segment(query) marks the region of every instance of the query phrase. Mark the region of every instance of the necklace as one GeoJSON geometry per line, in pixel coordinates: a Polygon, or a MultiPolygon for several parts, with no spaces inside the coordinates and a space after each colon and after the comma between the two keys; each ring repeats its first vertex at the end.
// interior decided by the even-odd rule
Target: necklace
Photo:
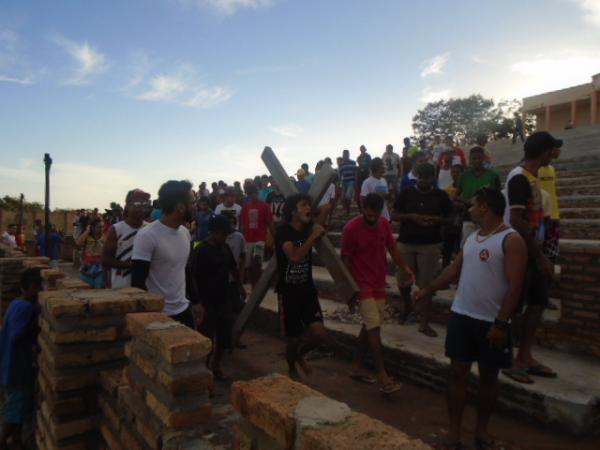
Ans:
{"type": "Polygon", "coordinates": [[[475,240],[479,243],[485,242],[488,239],[499,231],[503,226],[504,228],[504,223],[501,222],[497,227],[488,234],[483,237],[483,239],[479,239],[480,234],[480,230],[478,230],[475,236],[475,240]]]}

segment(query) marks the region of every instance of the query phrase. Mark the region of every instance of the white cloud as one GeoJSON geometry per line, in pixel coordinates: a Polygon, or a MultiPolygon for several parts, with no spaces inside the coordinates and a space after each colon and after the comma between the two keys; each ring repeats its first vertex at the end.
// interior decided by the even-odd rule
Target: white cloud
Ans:
{"type": "Polygon", "coordinates": [[[427,86],[421,93],[419,100],[424,103],[428,103],[437,101],[442,100],[446,100],[450,98],[452,93],[451,89],[445,89],[433,90],[427,86]]]}
{"type": "Polygon", "coordinates": [[[33,79],[30,77],[19,78],[15,77],[7,76],[0,74],[0,82],[6,82],[18,84],[23,85],[28,85],[33,83],[33,79]]]}
{"type": "Polygon", "coordinates": [[[592,75],[600,72],[600,52],[558,52],[551,55],[540,55],[514,62],[509,67],[510,71],[522,77],[515,81],[528,88],[529,95],[537,93],[560,89],[583,83],[590,82],[592,75]]]}
{"type": "Polygon", "coordinates": [[[31,69],[23,50],[23,45],[19,34],[12,30],[8,29],[0,29],[0,82],[4,82],[25,85],[33,84],[36,78],[40,75],[41,71],[35,73],[31,69]]]}
{"type": "Polygon", "coordinates": [[[294,124],[282,124],[284,125],[275,126],[270,128],[271,131],[282,136],[291,138],[295,138],[302,134],[304,130],[300,125],[294,124]]]}
{"type": "Polygon", "coordinates": [[[578,5],[580,9],[582,9],[584,20],[594,26],[600,27],[600,0],[574,0],[578,5]]]}
{"type": "Polygon", "coordinates": [[[179,3],[187,7],[191,7],[208,8],[221,15],[233,15],[239,10],[244,8],[257,9],[271,6],[274,2],[274,0],[179,0],[179,3]]]}
{"type": "Polygon", "coordinates": [[[126,89],[135,99],[146,101],[161,101],[173,103],[183,106],[194,108],[210,108],[227,101],[234,95],[234,91],[228,87],[220,86],[208,86],[201,82],[196,72],[191,65],[185,64],[169,73],[157,73],[149,75],[151,63],[147,60],[142,70],[138,70],[126,89]]]}
{"type": "Polygon", "coordinates": [[[445,53],[436,56],[424,62],[424,67],[421,73],[421,77],[425,77],[433,75],[442,73],[444,67],[448,61],[450,53],[445,53]]]}
{"type": "Polygon", "coordinates": [[[73,75],[63,82],[66,84],[73,85],[81,85],[89,83],[91,78],[98,74],[102,73],[108,69],[108,61],[106,55],[95,49],[86,42],[81,43],[77,43],[60,36],[58,36],[53,39],[55,43],[65,50],[77,63],[77,67],[73,75]]]}

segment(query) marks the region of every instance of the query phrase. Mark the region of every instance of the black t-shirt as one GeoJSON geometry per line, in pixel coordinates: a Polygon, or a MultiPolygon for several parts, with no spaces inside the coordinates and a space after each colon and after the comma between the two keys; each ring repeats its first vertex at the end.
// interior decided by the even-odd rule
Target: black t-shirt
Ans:
{"type": "Polygon", "coordinates": [[[196,283],[197,291],[200,303],[206,306],[219,306],[225,302],[230,274],[236,270],[236,263],[228,244],[214,245],[207,241],[203,241],[193,250],[192,269],[196,283]]]}
{"type": "Polygon", "coordinates": [[[403,169],[403,173],[405,174],[409,173],[412,169],[412,160],[410,157],[406,156],[402,156],[401,158],[401,162],[403,169]]]}
{"type": "Polygon", "coordinates": [[[289,294],[291,293],[300,295],[308,291],[312,292],[315,289],[312,276],[312,252],[309,251],[303,261],[298,263],[292,263],[287,257],[283,251],[282,247],[285,242],[291,241],[295,247],[301,247],[308,237],[310,233],[310,229],[306,227],[303,231],[299,231],[287,223],[283,223],[277,228],[276,235],[276,253],[278,268],[278,280],[277,291],[282,294],[289,294]]]}
{"type": "Polygon", "coordinates": [[[282,218],[283,206],[285,202],[285,197],[281,193],[273,191],[268,194],[266,200],[270,207],[273,217],[274,222],[280,222],[282,218]]]}
{"type": "MultiPolygon", "coordinates": [[[[415,214],[430,215],[441,217],[449,217],[453,210],[452,205],[447,193],[440,189],[435,187],[427,193],[423,193],[413,186],[401,191],[397,197],[393,208],[400,213],[407,214],[411,213],[415,214]]],[[[407,244],[432,244],[442,242],[442,224],[437,224],[430,226],[422,226],[412,221],[404,220],[400,224],[398,241],[407,244]]]]}

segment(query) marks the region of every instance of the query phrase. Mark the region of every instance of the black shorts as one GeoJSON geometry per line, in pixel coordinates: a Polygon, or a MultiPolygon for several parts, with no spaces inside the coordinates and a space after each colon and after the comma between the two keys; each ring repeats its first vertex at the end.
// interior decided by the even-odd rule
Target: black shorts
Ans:
{"type": "Polygon", "coordinates": [[[535,261],[529,259],[526,274],[524,281],[521,299],[519,307],[519,311],[522,311],[528,305],[545,307],[548,305],[549,297],[548,287],[549,283],[542,273],[539,269],[535,261]]]}
{"type": "Polygon", "coordinates": [[[204,304],[205,315],[203,320],[199,327],[199,331],[205,336],[211,339],[215,345],[222,349],[228,349],[232,348],[232,338],[233,324],[235,318],[230,300],[231,296],[227,295],[219,300],[213,300],[204,304]]]}
{"type": "Polygon", "coordinates": [[[300,290],[300,292],[288,293],[280,293],[278,298],[279,302],[280,322],[283,329],[283,334],[287,337],[300,337],[313,322],[323,322],[323,317],[316,289],[314,290],[300,290]]]}
{"type": "Polygon", "coordinates": [[[447,327],[447,334],[445,344],[445,350],[446,356],[456,361],[463,362],[472,362],[476,361],[481,364],[488,367],[503,368],[510,368],[512,365],[512,346],[509,332],[505,349],[496,349],[491,347],[487,338],[487,335],[492,325],[492,323],[472,318],[468,316],[459,314],[452,312],[449,319],[447,327]]]}
{"type": "Polygon", "coordinates": [[[170,318],[185,325],[194,330],[197,329],[194,315],[191,302],[186,309],[182,312],[178,314],[170,316],[170,318]]]}

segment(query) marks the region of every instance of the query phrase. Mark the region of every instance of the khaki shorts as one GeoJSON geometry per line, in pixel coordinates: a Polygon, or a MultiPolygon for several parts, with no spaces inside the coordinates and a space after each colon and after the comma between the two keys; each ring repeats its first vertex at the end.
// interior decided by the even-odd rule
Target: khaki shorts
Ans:
{"type": "Polygon", "coordinates": [[[365,329],[369,330],[381,327],[385,314],[384,308],[387,301],[383,298],[376,299],[372,298],[359,300],[359,309],[365,329]]]}
{"type": "Polygon", "coordinates": [[[258,241],[260,242],[248,243],[246,245],[246,267],[251,267],[257,264],[262,264],[264,259],[265,249],[265,241],[258,241]]]}
{"type": "MultiPolygon", "coordinates": [[[[430,244],[412,244],[398,243],[398,249],[407,264],[415,274],[416,279],[416,283],[419,288],[424,288],[430,284],[439,274],[441,267],[440,259],[441,253],[442,243],[430,244]]],[[[396,273],[399,287],[410,287],[404,271],[400,270],[396,273]]]]}

